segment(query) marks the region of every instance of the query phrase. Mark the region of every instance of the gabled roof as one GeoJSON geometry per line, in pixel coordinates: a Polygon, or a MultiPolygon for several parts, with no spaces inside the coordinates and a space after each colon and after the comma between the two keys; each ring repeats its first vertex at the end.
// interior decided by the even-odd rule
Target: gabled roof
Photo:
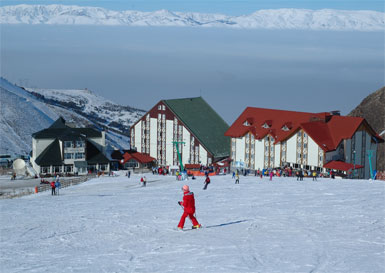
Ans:
{"type": "Polygon", "coordinates": [[[102,137],[102,133],[96,129],[90,128],[72,128],[65,125],[65,120],[61,117],[53,123],[50,127],[42,130],[33,134],[32,133],[32,137],[36,139],[49,139],[58,138],[61,140],[69,139],[73,139],[77,137],[81,138],[96,137],[102,137]]]}
{"type": "Polygon", "coordinates": [[[194,98],[163,100],[163,101],[168,107],[178,118],[183,123],[208,151],[210,153],[216,158],[225,157],[229,156],[230,151],[230,139],[224,135],[229,126],[213,109],[202,97],[197,97],[194,98]]]}
{"type": "Polygon", "coordinates": [[[87,141],[86,144],[86,160],[88,164],[107,164],[110,162],[108,158],[98,149],[96,145],[89,141],[87,141]]]}
{"type": "Polygon", "coordinates": [[[61,153],[59,141],[58,139],[55,139],[35,160],[36,164],[40,166],[45,165],[62,165],[63,161],[61,157],[61,153]]]}
{"type": "Polygon", "coordinates": [[[60,118],[56,120],[49,128],[67,128],[67,125],[66,127],[64,118],[60,117],[58,117],[60,118]]]}
{"type": "Polygon", "coordinates": [[[146,154],[141,153],[137,152],[129,153],[127,152],[123,154],[123,160],[124,158],[123,164],[132,159],[133,159],[138,162],[142,164],[147,163],[149,163],[155,161],[156,159],[146,154]]]}
{"type": "Polygon", "coordinates": [[[251,132],[258,139],[262,139],[267,135],[273,136],[277,142],[283,141],[295,133],[300,128],[300,124],[308,122],[311,120],[325,120],[325,113],[321,113],[317,114],[313,113],[298,112],[281,110],[268,109],[262,108],[247,107],[244,111],[225,133],[226,136],[235,137],[243,137],[246,133],[251,132]],[[250,126],[244,126],[244,121],[253,119],[254,123],[250,126]],[[285,125],[290,130],[282,130],[285,125]],[[264,128],[263,125],[268,125],[268,128],[264,128]]]}
{"type": "Polygon", "coordinates": [[[261,139],[268,135],[274,137],[276,143],[287,140],[289,138],[299,130],[302,129],[325,151],[331,151],[336,149],[342,140],[351,138],[361,125],[364,125],[372,136],[379,142],[383,141],[363,118],[357,117],[341,116],[328,113],[309,113],[259,108],[248,107],[234,123],[224,135],[234,137],[242,137],[249,132],[253,134],[256,139],[261,139]],[[254,123],[250,126],[245,126],[244,121],[254,119],[254,123]]]}

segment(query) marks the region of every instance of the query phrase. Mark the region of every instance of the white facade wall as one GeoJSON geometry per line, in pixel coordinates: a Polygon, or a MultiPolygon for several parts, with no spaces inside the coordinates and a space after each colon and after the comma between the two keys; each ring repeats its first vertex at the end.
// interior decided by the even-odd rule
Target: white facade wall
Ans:
{"type": "Polygon", "coordinates": [[[242,162],[244,165],[245,159],[245,137],[241,137],[243,138],[236,138],[236,162],[242,162]]]}
{"type": "Polygon", "coordinates": [[[255,140],[255,169],[260,169],[261,171],[264,167],[264,145],[263,140],[255,140]]]}
{"type": "Polygon", "coordinates": [[[185,143],[182,147],[183,152],[182,155],[182,160],[183,164],[189,164],[190,154],[190,149],[191,137],[189,131],[185,129],[184,125],[183,128],[183,140],[185,143]]]}
{"type": "Polygon", "coordinates": [[[135,126],[135,146],[138,152],[141,152],[141,148],[142,134],[141,121],[139,121],[135,126]]]}
{"type": "Polygon", "coordinates": [[[297,145],[296,138],[296,134],[294,134],[291,138],[287,140],[287,159],[286,161],[290,163],[296,163],[296,143],[297,145]]]}
{"type": "Polygon", "coordinates": [[[208,156],[207,152],[203,147],[202,145],[199,145],[199,159],[201,163],[201,164],[206,165],[207,165],[207,156],[208,156]]]}
{"type": "Polygon", "coordinates": [[[174,165],[173,164],[173,152],[174,146],[172,142],[173,142],[173,121],[171,120],[166,120],[166,164],[170,166],[174,165]]]}
{"type": "Polygon", "coordinates": [[[318,149],[319,147],[317,143],[309,136],[308,139],[308,164],[309,166],[313,166],[317,167],[318,165],[318,149]]]}
{"type": "Polygon", "coordinates": [[[280,159],[281,144],[278,144],[274,145],[275,154],[274,155],[274,167],[280,167],[281,163],[280,165],[280,161],[281,157],[280,159]]]}
{"type": "MultiPolygon", "coordinates": [[[[105,147],[105,131],[103,131],[101,132],[102,136],[103,137],[96,137],[90,138],[92,137],[88,138],[88,139],[101,146],[101,147],[105,147]]],[[[63,146],[61,145],[60,145],[61,147],[63,146]]]]}
{"type": "Polygon", "coordinates": [[[155,118],[150,118],[150,156],[156,159],[157,157],[157,119],[155,118]]]}

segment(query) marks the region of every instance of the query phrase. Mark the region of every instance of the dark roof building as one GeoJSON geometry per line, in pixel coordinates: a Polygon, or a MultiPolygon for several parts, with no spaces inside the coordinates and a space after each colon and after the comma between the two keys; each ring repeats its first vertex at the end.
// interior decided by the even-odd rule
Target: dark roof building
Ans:
{"type": "Polygon", "coordinates": [[[83,174],[92,171],[109,171],[109,161],[104,153],[105,147],[105,133],[92,128],[72,128],[66,125],[64,118],[60,117],[50,127],[37,132],[32,135],[32,153],[31,162],[35,170],[41,174],[68,173],[72,174],[77,173],[83,174]]]}

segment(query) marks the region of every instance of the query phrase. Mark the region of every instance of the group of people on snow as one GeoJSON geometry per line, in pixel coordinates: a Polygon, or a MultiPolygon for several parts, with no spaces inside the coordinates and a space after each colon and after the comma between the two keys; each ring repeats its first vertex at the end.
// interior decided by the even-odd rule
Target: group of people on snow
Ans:
{"type": "Polygon", "coordinates": [[[57,175],[55,181],[53,181],[50,183],[51,189],[51,195],[59,195],[59,190],[61,186],[60,180],[59,179],[59,175],[57,175]]]}

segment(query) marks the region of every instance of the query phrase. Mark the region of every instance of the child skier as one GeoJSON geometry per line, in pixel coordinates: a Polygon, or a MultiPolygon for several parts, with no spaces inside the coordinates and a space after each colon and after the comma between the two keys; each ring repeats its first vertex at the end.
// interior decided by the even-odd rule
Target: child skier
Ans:
{"type": "Polygon", "coordinates": [[[181,217],[180,221],[178,225],[178,229],[182,230],[183,229],[186,217],[189,216],[190,220],[191,220],[193,225],[192,229],[200,228],[201,226],[198,222],[194,215],[195,213],[195,200],[193,192],[189,192],[189,186],[185,184],[182,188],[183,194],[184,192],[183,201],[179,201],[178,204],[183,207],[184,211],[183,215],[181,217]]]}

